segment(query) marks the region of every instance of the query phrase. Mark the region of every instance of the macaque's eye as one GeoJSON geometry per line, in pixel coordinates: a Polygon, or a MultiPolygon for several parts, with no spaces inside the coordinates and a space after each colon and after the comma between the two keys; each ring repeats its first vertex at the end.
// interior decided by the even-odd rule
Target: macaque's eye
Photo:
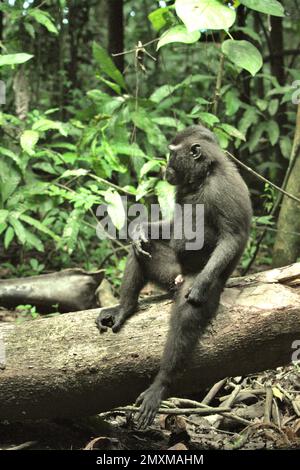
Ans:
{"type": "Polygon", "coordinates": [[[196,160],[200,158],[202,154],[201,149],[201,145],[197,143],[191,146],[190,153],[192,157],[196,160]]]}

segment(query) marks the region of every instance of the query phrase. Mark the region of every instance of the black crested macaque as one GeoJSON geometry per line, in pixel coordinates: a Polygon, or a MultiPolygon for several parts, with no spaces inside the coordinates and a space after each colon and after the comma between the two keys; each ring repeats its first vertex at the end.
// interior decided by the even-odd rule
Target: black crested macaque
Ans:
{"type": "Polygon", "coordinates": [[[212,132],[200,125],[186,129],[178,134],[169,147],[171,152],[166,172],[166,180],[176,187],[176,203],[182,207],[187,204],[192,205],[193,209],[199,204],[204,205],[204,244],[200,250],[187,249],[187,243],[191,241],[173,237],[176,217],[173,221],[170,240],[150,240],[151,224],[139,226],[140,234],[129,254],[120,292],[120,306],[102,311],[97,320],[99,331],[106,331],[109,326],[116,333],[127,319],[136,310],[139,293],[149,279],[168,289],[175,287],[175,300],[172,311],[169,330],[159,371],[152,385],[138,397],[137,402],[140,407],[137,417],[138,427],[144,427],[152,423],[162,400],[166,397],[173,378],[193,351],[198,339],[217,310],[224,285],[236,266],[242,254],[248,239],[252,214],[251,204],[248,190],[234,163],[225,156],[212,132]]]}

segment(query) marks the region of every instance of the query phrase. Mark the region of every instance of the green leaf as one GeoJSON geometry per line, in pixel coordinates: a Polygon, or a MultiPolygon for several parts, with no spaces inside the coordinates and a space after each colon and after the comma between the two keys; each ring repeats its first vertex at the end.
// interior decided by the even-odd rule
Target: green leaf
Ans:
{"type": "Polygon", "coordinates": [[[2,233],[6,230],[7,226],[7,225],[6,223],[2,223],[2,225],[0,222],[0,235],[2,235],[2,233]]]}
{"type": "Polygon", "coordinates": [[[15,234],[14,230],[10,225],[5,232],[4,241],[4,245],[5,249],[7,249],[11,243],[13,239],[15,234]]]}
{"type": "Polygon", "coordinates": [[[234,127],[228,124],[222,124],[218,127],[220,127],[229,135],[237,139],[239,139],[245,141],[246,139],[244,134],[234,127]]]}
{"type": "Polygon", "coordinates": [[[258,119],[258,115],[257,111],[254,106],[252,107],[248,107],[245,112],[241,120],[240,119],[239,129],[242,134],[246,135],[248,130],[249,129],[251,125],[256,124],[256,123],[258,119]]]}
{"type": "Polygon", "coordinates": [[[229,116],[233,116],[240,108],[241,102],[238,96],[238,93],[236,89],[229,89],[225,95],[224,100],[226,107],[226,115],[229,116]]]}
{"type": "Polygon", "coordinates": [[[106,79],[103,77],[99,75],[98,77],[100,80],[101,81],[115,92],[116,94],[121,95],[122,91],[120,86],[116,83],[106,79]]]}
{"type": "Polygon", "coordinates": [[[157,179],[155,178],[148,178],[144,180],[138,185],[138,187],[136,191],[136,201],[138,201],[141,199],[151,191],[152,192],[154,184],[156,183],[157,179]]]}
{"type": "Polygon", "coordinates": [[[25,53],[19,53],[17,54],[12,54],[0,55],[0,66],[21,64],[26,62],[35,56],[25,53]]]}
{"type": "Polygon", "coordinates": [[[20,140],[20,142],[22,149],[30,155],[34,155],[34,149],[39,139],[39,135],[38,132],[31,130],[27,130],[22,133],[20,140]]]}
{"type": "Polygon", "coordinates": [[[160,162],[156,160],[151,160],[147,162],[146,162],[141,169],[140,174],[140,178],[142,178],[149,172],[155,170],[159,171],[160,167],[160,162]]]}
{"type": "Polygon", "coordinates": [[[219,118],[213,114],[212,113],[204,112],[200,112],[195,115],[192,115],[192,117],[196,117],[200,119],[203,123],[210,125],[208,126],[213,126],[214,124],[219,122],[219,118]]]}
{"type": "Polygon", "coordinates": [[[110,189],[111,190],[106,191],[104,196],[105,200],[108,205],[107,210],[110,217],[115,227],[119,230],[121,230],[125,223],[126,217],[126,216],[122,200],[120,195],[115,191],[110,189]]]}
{"type": "Polygon", "coordinates": [[[282,136],[280,139],[279,143],[282,155],[287,159],[289,159],[291,155],[292,149],[292,144],[291,139],[287,136],[282,136]]]}
{"type": "Polygon", "coordinates": [[[167,219],[171,219],[172,216],[174,211],[175,195],[175,191],[174,186],[170,185],[167,181],[160,181],[156,184],[155,189],[155,194],[157,195],[160,206],[162,212],[163,218],[167,219]]]}
{"type": "Polygon", "coordinates": [[[26,237],[26,244],[34,248],[38,251],[40,252],[44,252],[44,247],[42,242],[36,235],[32,233],[28,230],[24,228],[26,237]]]}
{"type": "Polygon", "coordinates": [[[158,31],[171,22],[173,16],[168,7],[162,7],[164,8],[159,8],[155,10],[148,15],[148,17],[153,27],[156,31],[158,31]]]}
{"type": "Polygon", "coordinates": [[[257,98],[255,101],[256,106],[258,107],[260,111],[265,111],[267,108],[269,103],[268,101],[263,99],[257,98]]]}
{"type": "Polygon", "coordinates": [[[78,234],[80,229],[81,223],[81,219],[83,214],[82,210],[78,209],[74,209],[68,217],[66,226],[64,227],[63,236],[62,234],[63,240],[63,241],[66,245],[67,250],[68,254],[72,254],[77,243],[78,234]]]}
{"type": "Polygon", "coordinates": [[[215,128],[214,131],[215,134],[221,147],[221,148],[225,149],[228,147],[229,143],[229,138],[227,133],[226,133],[222,130],[218,128],[215,128]]]}
{"type": "Polygon", "coordinates": [[[23,165],[21,160],[20,160],[19,156],[9,149],[2,147],[0,147],[0,155],[3,155],[9,158],[14,161],[19,168],[23,173],[24,170],[24,165],[23,165]]]}
{"type": "Polygon", "coordinates": [[[126,90],[126,84],[122,74],[119,70],[115,65],[113,61],[107,52],[103,47],[98,44],[94,42],[93,45],[93,56],[101,70],[111,78],[115,82],[122,88],[126,90]]]}
{"type": "Polygon", "coordinates": [[[6,202],[14,192],[18,186],[21,180],[20,174],[9,162],[1,161],[0,159],[0,191],[2,202],[6,202]]]}
{"type": "Polygon", "coordinates": [[[200,31],[195,31],[189,32],[184,25],[178,25],[171,28],[165,32],[163,34],[160,38],[157,47],[157,51],[163,46],[167,44],[174,43],[184,43],[189,44],[194,43],[198,41],[201,35],[200,31]]]}
{"type": "Polygon", "coordinates": [[[278,125],[276,121],[272,120],[266,123],[266,130],[269,136],[269,140],[270,138],[271,145],[275,145],[278,141],[280,134],[280,130],[278,125]]]}
{"type": "Polygon", "coordinates": [[[131,118],[137,128],[142,129],[147,135],[150,144],[161,149],[166,148],[167,144],[166,139],[156,124],[152,121],[151,116],[147,113],[145,109],[139,107],[139,109],[131,113],[131,118]]]}
{"type": "Polygon", "coordinates": [[[127,155],[134,158],[137,157],[145,158],[147,156],[146,155],[140,147],[135,143],[130,144],[126,143],[122,143],[114,142],[113,145],[113,149],[116,155],[127,155]]]}
{"type": "Polygon", "coordinates": [[[60,134],[66,137],[68,134],[63,123],[59,121],[55,121],[48,119],[42,118],[37,121],[33,124],[32,128],[34,131],[45,132],[49,130],[55,130],[59,131],[60,134]]]}
{"type": "Polygon", "coordinates": [[[42,25],[50,32],[57,35],[58,31],[56,27],[53,22],[53,20],[50,14],[37,8],[36,8],[29,10],[28,15],[32,17],[39,23],[42,25]]]}
{"type": "Polygon", "coordinates": [[[258,145],[262,135],[265,130],[265,123],[259,123],[255,128],[252,134],[251,135],[250,139],[248,142],[248,144],[250,152],[252,152],[257,146],[258,145]]]}
{"type": "Polygon", "coordinates": [[[266,14],[276,16],[283,17],[285,16],[284,9],[284,8],[282,4],[276,0],[239,0],[241,4],[242,4],[249,8],[266,14]]]}
{"type": "Polygon", "coordinates": [[[176,0],[175,5],[176,12],[179,18],[183,21],[189,32],[199,30],[204,30],[211,29],[215,30],[224,29],[226,30],[230,28],[235,21],[236,17],[236,13],[234,9],[222,4],[219,0],[176,0]]]}
{"type": "Polygon", "coordinates": [[[239,41],[230,39],[223,42],[222,47],[222,52],[236,65],[250,72],[254,76],[261,68],[263,64],[262,56],[258,50],[255,46],[249,42],[244,40],[239,41]]]}
{"type": "Polygon", "coordinates": [[[278,99],[274,99],[270,101],[268,108],[268,110],[271,116],[275,116],[276,112],[277,113],[279,105],[279,101],[278,99]]]}
{"type": "Polygon", "coordinates": [[[9,216],[9,222],[13,228],[15,233],[21,244],[25,244],[26,240],[26,234],[25,229],[23,225],[13,213],[12,212],[9,216]]]}
{"type": "Polygon", "coordinates": [[[240,31],[246,35],[252,38],[252,39],[260,44],[262,44],[262,40],[260,35],[253,30],[252,28],[248,27],[235,27],[235,31],[240,31]]]}
{"type": "Polygon", "coordinates": [[[155,90],[150,97],[150,100],[154,102],[155,103],[159,103],[167,97],[171,95],[176,89],[176,87],[171,85],[165,84],[167,85],[163,85],[155,90]]]}
{"type": "Polygon", "coordinates": [[[155,117],[157,118],[153,118],[153,122],[154,122],[160,126],[171,127],[173,127],[177,129],[179,124],[178,119],[177,119],[170,117],[155,117]]]}
{"type": "Polygon", "coordinates": [[[9,213],[9,211],[7,210],[0,210],[0,224],[1,224],[5,223],[8,217],[9,213]]]}
{"type": "Polygon", "coordinates": [[[27,224],[32,226],[41,232],[49,236],[55,240],[55,241],[59,241],[60,239],[56,234],[45,225],[39,221],[25,214],[20,214],[19,218],[27,224]]]}

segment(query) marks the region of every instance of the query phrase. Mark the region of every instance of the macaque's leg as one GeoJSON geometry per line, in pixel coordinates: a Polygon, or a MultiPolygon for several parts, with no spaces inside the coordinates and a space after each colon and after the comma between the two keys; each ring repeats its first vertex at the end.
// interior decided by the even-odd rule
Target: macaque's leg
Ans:
{"type": "Polygon", "coordinates": [[[106,331],[107,327],[111,327],[114,332],[117,332],[125,322],[128,317],[132,315],[137,308],[138,299],[140,291],[148,281],[152,281],[162,287],[168,290],[172,289],[175,285],[175,279],[180,271],[180,267],[176,259],[175,254],[168,244],[159,240],[155,241],[150,240],[147,244],[147,251],[151,256],[140,254],[138,256],[133,248],[130,250],[120,290],[120,305],[115,307],[102,309],[98,317],[96,322],[100,331],[106,331]]]}
{"type": "Polygon", "coordinates": [[[200,307],[188,303],[185,296],[194,282],[195,277],[188,277],[180,289],[171,314],[169,331],[161,362],[160,369],[152,385],[138,397],[137,404],[141,405],[137,417],[137,422],[139,427],[144,427],[152,423],[162,400],[168,395],[169,388],[176,373],[181,370],[186,360],[188,360],[193,352],[199,338],[212,317],[217,310],[221,293],[223,288],[223,282],[216,282],[211,286],[209,298],[206,304],[200,307]]]}

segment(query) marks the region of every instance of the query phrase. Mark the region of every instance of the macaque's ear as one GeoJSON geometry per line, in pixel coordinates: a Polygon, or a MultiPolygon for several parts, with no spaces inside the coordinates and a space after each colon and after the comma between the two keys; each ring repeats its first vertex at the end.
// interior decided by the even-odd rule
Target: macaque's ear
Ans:
{"type": "Polygon", "coordinates": [[[190,151],[191,156],[196,160],[200,158],[202,156],[201,145],[198,143],[196,143],[191,146],[190,151]]]}

